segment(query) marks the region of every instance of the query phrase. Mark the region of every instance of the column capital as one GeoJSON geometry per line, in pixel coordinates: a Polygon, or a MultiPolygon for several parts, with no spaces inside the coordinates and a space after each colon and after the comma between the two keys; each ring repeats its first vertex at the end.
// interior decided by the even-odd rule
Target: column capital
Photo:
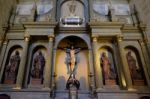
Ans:
{"type": "Polygon", "coordinates": [[[48,35],[48,38],[51,43],[54,39],[54,35],[48,35]]]}
{"type": "Polygon", "coordinates": [[[30,38],[31,37],[25,37],[25,41],[28,42],[29,42],[30,38]]]}
{"type": "MultiPolygon", "coordinates": [[[[5,36],[0,35],[0,43],[1,43],[5,40],[4,37],[5,36]]],[[[6,41],[7,41],[7,40],[6,39],[6,41]]]]}
{"type": "Polygon", "coordinates": [[[26,42],[29,42],[30,38],[30,35],[26,33],[25,32],[24,38],[26,42]]]}
{"type": "Polygon", "coordinates": [[[6,38],[5,37],[3,44],[6,45],[8,43],[8,39],[6,38]]]}
{"type": "Polygon", "coordinates": [[[122,42],[123,40],[123,35],[117,35],[117,41],[122,42]]]}
{"type": "Polygon", "coordinates": [[[139,41],[139,43],[143,45],[144,43],[145,42],[141,39],[137,40],[139,41]]]}
{"type": "Polygon", "coordinates": [[[150,43],[147,38],[144,38],[143,42],[149,44],[150,43]]]}
{"type": "Polygon", "coordinates": [[[97,42],[98,41],[98,37],[93,37],[93,42],[97,42]]]}

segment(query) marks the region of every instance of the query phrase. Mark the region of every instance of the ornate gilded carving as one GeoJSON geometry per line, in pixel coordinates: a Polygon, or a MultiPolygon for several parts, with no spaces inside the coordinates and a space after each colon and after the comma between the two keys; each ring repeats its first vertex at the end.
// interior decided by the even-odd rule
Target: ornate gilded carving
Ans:
{"type": "Polygon", "coordinates": [[[93,42],[97,42],[98,40],[98,38],[97,37],[93,37],[93,42]]]}
{"type": "Polygon", "coordinates": [[[51,43],[54,39],[54,35],[49,35],[48,38],[51,43]]]}
{"type": "Polygon", "coordinates": [[[26,32],[24,38],[26,42],[29,42],[30,40],[30,35],[27,33],[26,32]]]}
{"type": "Polygon", "coordinates": [[[117,35],[117,41],[121,42],[122,40],[123,42],[123,35],[117,35]]]}
{"type": "Polygon", "coordinates": [[[6,45],[8,43],[8,39],[6,38],[5,37],[3,44],[6,45]]]}

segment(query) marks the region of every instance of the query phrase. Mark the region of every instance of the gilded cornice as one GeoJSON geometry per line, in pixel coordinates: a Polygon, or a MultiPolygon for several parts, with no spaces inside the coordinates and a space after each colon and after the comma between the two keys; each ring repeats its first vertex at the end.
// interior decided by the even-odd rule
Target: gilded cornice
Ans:
{"type": "Polygon", "coordinates": [[[24,22],[23,24],[25,28],[52,28],[56,27],[57,23],[58,22],[52,21],[50,22],[24,22]]]}
{"type": "Polygon", "coordinates": [[[121,29],[123,33],[128,33],[132,32],[133,33],[137,33],[141,32],[139,27],[138,26],[128,25],[124,25],[121,29]]]}
{"type": "Polygon", "coordinates": [[[96,21],[92,21],[88,23],[91,28],[121,28],[122,27],[124,23],[122,22],[102,22],[96,21]]]}
{"type": "Polygon", "coordinates": [[[10,29],[7,31],[12,33],[13,32],[17,33],[15,32],[24,32],[24,28],[23,25],[19,24],[21,25],[15,25],[8,28],[10,29]]]}
{"type": "Polygon", "coordinates": [[[87,27],[59,27],[57,30],[63,33],[63,32],[66,33],[84,33],[88,30],[87,27]]]}
{"type": "Polygon", "coordinates": [[[53,41],[55,36],[53,35],[48,35],[49,41],[52,42],[53,41]]]}

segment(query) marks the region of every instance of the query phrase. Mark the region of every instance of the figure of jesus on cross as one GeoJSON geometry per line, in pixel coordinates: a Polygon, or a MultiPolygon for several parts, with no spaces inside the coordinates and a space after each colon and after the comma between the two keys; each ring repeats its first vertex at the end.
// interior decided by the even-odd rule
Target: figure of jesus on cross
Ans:
{"type": "Polygon", "coordinates": [[[72,44],[70,48],[65,48],[67,55],[68,53],[67,57],[68,55],[66,62],[68,67],[69,64],[69,71],[70,73],[74,73],[76,68],[77,67],[75,67],[77,63],[76,54],[79,53],[80,49],[81,48],[76,48],[76,50],[72,44]]]}

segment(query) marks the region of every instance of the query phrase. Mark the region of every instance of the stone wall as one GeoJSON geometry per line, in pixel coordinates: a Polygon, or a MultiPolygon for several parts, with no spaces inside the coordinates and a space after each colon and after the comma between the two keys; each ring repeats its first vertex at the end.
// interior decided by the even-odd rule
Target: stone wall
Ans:
{"type": "Polygon", "coordinates": [[[150,8],[149,3],[150,5],[150,0],[131,0],[130,4],[131,3],[132,6],[134,3],[137,10],[141,23],[142,21],[145,25],[146,23],[147,29],[146,30],[147,34],[149,37],[149,43],[150,41],[150,19],[149,21],[150,15],[150,8]]]}
{"type": "Polygon", "coordinates": [[[0,34],[2,34],[2,26],[3,24],[7,24],[9,19],[11,10],[14,4],[15,5],[16,4],[16,0],[0,0],[0,34]]]}

